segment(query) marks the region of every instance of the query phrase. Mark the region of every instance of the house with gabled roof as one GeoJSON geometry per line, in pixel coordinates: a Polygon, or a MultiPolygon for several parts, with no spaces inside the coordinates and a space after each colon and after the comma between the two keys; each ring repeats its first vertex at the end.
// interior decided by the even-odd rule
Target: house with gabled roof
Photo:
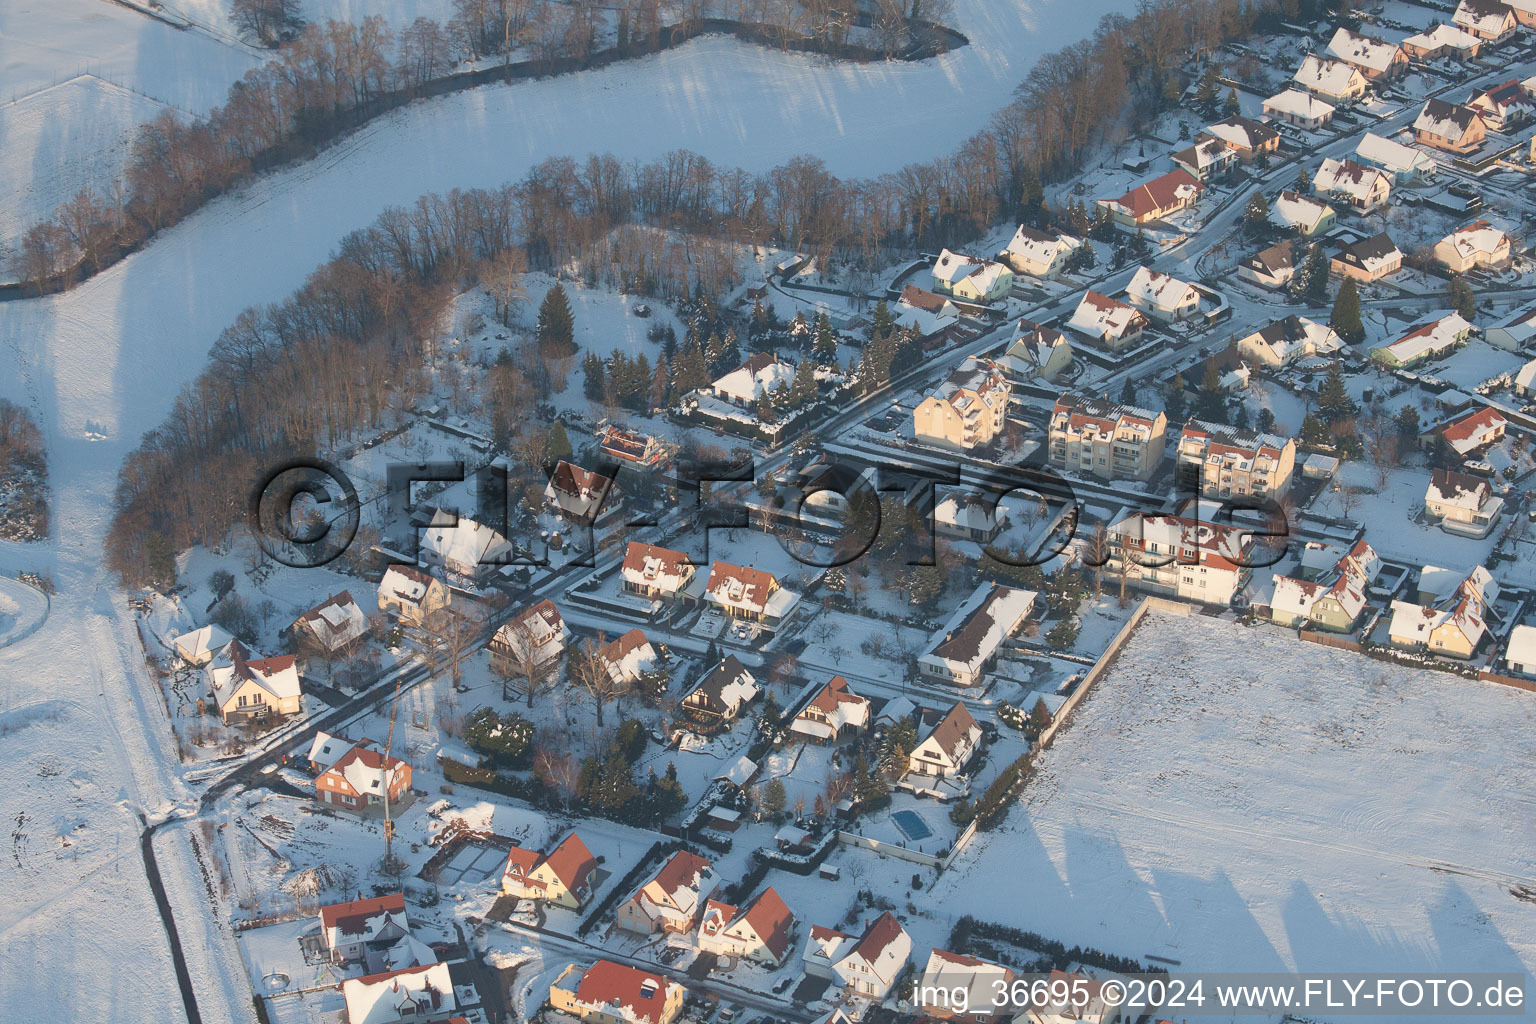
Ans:
{"type": "Polygon", "coordinates": [[[1404,51],[1412,58],[1418,60],[1428,60],[1448,56],[1463,59],[1469,59],[1476,56],[1482,44],[1481,40],[1458,26],[1446,23],[1442,23],[1404,39],[1401,44],[1404,51]]]}
{"type": "Polygon", "coordinates": [[[1140,341],[1144,330],[1150,322],[1147,316],[1133,306],[1089,288],[1066,325],[1069,329],[1096,341],[1113,352],[1124,350],[1140,341]]]}
{"type": "Polygon", "coordinates": [[[1266,368],[1274,369],[1290,365],[1301,359],[1332,354],[1341,350],[1343,342],[1332,328],[1303,317],[1292,315],[1276,321],[1250,334],[1238,339],[1235,346],[1242,357],[1266,368]]]}
{"type": "Polygon", "coordinates": [[[548,854],[515,846],[510,850],[501,881],[501,890],[504,895],[547,902],[567,909],[579,909],[592,897],[598,861],[574,831],[567,833],[548,854]]]}
{"type": "Polygon", "coordinates": [[[961,316],[961,311],[951,298],[907,283],[891,310],[895,324],[914,329],[925,339],[934,339],[940,342],[955,327],[961,316]]]}
{"type": "Polygon", "coordinates": [[[1472,152],[1483,144],[1487,135],[1487,124],[1479,113],[1471,107],[1456,105],[1437,98],[1429,98],[1413,124],[1415,141],[1435,148],[1462,155],[1472,152]]]}
{"type": "Polygon", "coordinates": [[[1130,304],[1154,319],[1165,322],[1175,322],[1199,314],[1200,293],[1193,285],[1143,265],[1137,270],[1127,287],[1125,295],[1130,304]]]}
{"type": "Polygon", "coordinates": [[[361,964],[368,974],[432,965],[438,961],[437,954],[411,935],[403,894],[397,893],[320,906],[317,923],[300,936],[300,945],[309,961],[321,960],[338,965],[361,964]]]}
{"type": "Polygon", "coordinates": [[[1414,326],[1395,341],[1387,345],[1371,349],[1370,356],[1375,361],[1391,368],[1406,368],[1449,352],[1465,341],[1472,331],[1472,325],[1455,312],[1443,312],[1414,326]]]}
{"type": "Polygon", "coordinates": [[[1362,137],[1355,150],[1355,158],[1362,164],[1378,168],[1391,175],[1396,183],[1422,181],[1437,173],[1438,166],[1433,159],[1421,151],[1394,140],[1367,132],[1362,137]]]}
{"type": "Polygon", "coordinates": [[[520,675],[527,669],[546,670],[556,664],[567,646],[571,633],[558,609],[551,600],[545,599],[529,607],[498,628],[488,645],[491,667],[497,673],[506,676],[520,675]]]}
{"type": "Polygon", "coordinates": [[[1440,240],[1434,247],[1434,257],[1454,273],[1464,273],[1472,269],[1502,267],[1510,261],[1512,250],[1511,240],[1507,232],[1495,227],[1487,219],[1479,219],[1440,240]]]}
{"type": "Polygon", "coordinates": [[[1282,291],[1290,285],[1296,270],[1296,262],[1292,244],[1286,240],[1267,247],[1245,258],[1238,264],[1237,277],[1272,291],[1282,291]]]}
{"type": "Polygon", "coordinates": [[[993,1001],[998,991],[1009,992],[1019,976],[1012,968],[978,957],[933,947],[916,983],[919,991],[935,994],[922,1007],[924,1016],[939,1021],[957,1021],[963,1024],[994,1024],[997,1020],[996,1007],[993,1001]]]}
{"type": "Polygon", "coordinates": [[[639,628],[634,628],[601,647],[596,655],[616,687],[623,688],[635,683],[660,664],[660,657],[655,647],[639,628]]]}
{"type": "Polygon", "coordinates": [[[1003,429],[1012,386],[999,363],[971,355],[955,370],[947,376],[937,389],[916,406],[913,412],[914,437],[919,441],[944,447],[968,450],[989,444],[1003,429]]]}
{"type": "Polygon", "coordinates": [[[628,430],[617,425],[608,425],[599,440],[599,449],[605,456],[642,468],[655,468],[665,461],[668,448],[659,437],[628,430]]]}
{"type": "Polygon", "coordinates": [[[990,303],[1007,297],[1012,292],[1013,272],[1006,264],[954,252],[946,248],[941,251],[932,268],[932,288],[937,294],[954,296],[958,300],[975,303],[990,303]]]}
{"type": "MultiPolygon", "coordinates": [[[[1517,313],[1504,323],[1486,329],[1483,339],[1493,346],[1513,351],[1521,351],[1536,341],[1536,306],[1532,306],[1517,313]]],[[[1528,377],[1524,387],[1525,391],[1520,391],[1517,384],[1517,393],[1524,393],[1531,390],[1531,383],[1528,377]]]]}
{"type": "Polygon", "coordinates": [[[497,530],[461,515],[440,509],[435,511],[428,525],[420,531],[420,560],[430,567],[441,570],[448,585],[467,589],[479,588],[491,575],[512,562],[516,554],[514,546],[497,530]]]}
{"type": "Polygon", "coordinates": [[[774,573],[717,560],[713,563],[704,594],[705,601],[726,616],[751,621],[770,629],[778,628],[791,615],[798,603],[800,594],[782,587],[774,573]]]}
{"type": "Polygon", "coordinates": [[[1063,270],[1068,256],[1084,243],[1082,239],[1054,230],[1044,230],[1021,224],[1008,244],[999,255],[1016,273],[1047,279],[1056,278],[1063,270]]]}
{"type": "Polygon", "coordinates": [[[1009,521],[1008,509],[1000,501],[998,495],[990,495],[974,490],[962,490],[949,493],[935,505],[932,517],[936,533],[941,536],[984,544],[991,542],[1005,529],[1009,521]]]}
{"type": "Polygon", "coordinates": [[[1445,443],[1460,459],[1466,459],[1496,443],[1505,436],[1509,421],[1499,410],[1491,406],[1482,406],[1452,418],[1431,428],[1421,439],[1421,445],[1427,437],[1431,448],[1435,442],[1445,443]]]}
{"type": "MultiPolygon", "coordinates": [[[[364,739],[353,744],[316,778],[316,801],[324,806],[365,814],[382,813],[386,798],[392,810],[403,807],[410,790],[413,767],[402,759],[392,755],[387,757],[376,748],[372,740],[364,739]]],[[[311,754],[312,761],[316,753],[313,748],[311,754]]]]}
{"type": "Polygon", "coordinates": [[[1096,204],[1107,211],[1118,223],[1130,226],[1142,225],[1168,216],[1193,205],[1198,200],[1203,187],[1198,180],[1183,169],[1176,169],[1166,174],[1140,185],[1116,199],[1097,199],[1096,204]]]}
{"type": "Polygon", "coordinates": [[[895,916],[888,911],[870,921],[861,934],[849,934],[833,928],[814,926],[810,929],[802,955],[802,966],[807,975],[830,980],[846,992],[879,1003],[889,995],[910,957],[912,948],[910,937],[895,916]]]}
{"type": "Polygon", "coordinates": [[[208,663],[207,674],[213,693],[213,701],[225,725],[264,721],[270,717],[295,715],[302,711],[302,684],[293,655],[264,658],[257,656],[237,639],[231,641],[208,663]]]}
{"type": "Polygon", "coordinates": [[[1271,205],[1269,215],[1270,222],[1283,230],[1296,232],[1306,238],[1325,233],[1333,228],[1336,222],[1336,211],[1322,200],[1287,190],[1282,190],[1271,205]]]}
{"type": "Polygon", "coordinates": [[[554,513],[565,522],[581,526],[599,525],[618,515],[622,507],[622,492],[615,484],[615,479],[560,459],[551,473],[544,492],[546,502],[554,513]]]}
{"type": "Polygon", "coordinates": [[[623,591],[647,598],[663,600],[672,603],[687,599],[686,590],[695,577],[697,568],[686,554],[675,550],[633,540],[628,544],[621,569],[623,591]]]}
{"type": "Polygon", "coordinates": [[[791,385],[795,375],[795,364],[770,353],[755,353],[738,366],[714,381],[708,390],[715,397],[739,407],[755,407],[758,401],[769,394],[791,385]]]}
{"type": "Polygon", "coordinates": [[[1516,15],[1510,6],[1500,0],[1460,0],[1451,22],[1489,45],[1498,45],[1513,36],[1518,26],[1516,15]]]}
{"type": "Polygon", "coordinates": [[[407,1021],[423,1023],[445,1021],[456,1015],[457,1001],[448,965],[443,962],[391,971],[344,980],[340,985],[348,1024],[400,1024],[407,1021]]]}
{"type": "Polygon", "coordinates": [[[430,616],[451,605],[451,592],[441,580],[414,566],[397,563],[389,566],[381,579],[378,590],[378,603],[380,611],[394,616],[404,624],[420,627],[430,616]]]}
{"type": "Polygon", "coordinates": [[[1380,560],[1369,544],[1360,539],[1338,561],[1332,570],[1313,579],[1283,576],[1275,576],[1271,610],[1271,619],[1279,624],[1293,627],[1308,623],[1323,630],[1344,633],[1352,630],[1366,607],[1365,591],[1379,571],[1380,560]]]}
{"type": "Polygon", "coordinates": [[[234,638],[231,634],[216,624],[209,624],[178,637],[172,642],[177,653],[186,664],[195,668],[204,667],[222,652],[234,638]]]}
{"type": "Polygon", "coordinates": [[[1473,92],[1466,105],[1479,113],[1492,131],[1509,132],[1532,120],[1536,115],[1536,99],[1518,79],[1510,79],[1501,84],[1473,92]]]}
{"type": "Polygon", "coordinates": [[[1536,27],[1536,0],[1505,0],[1506,4],[1515,16],[1519,25],[1527,27],[1536,27]]]}
{"type": "Polygon", "coordinates": [[[345,649],[362,639],[368,633],[369,623],[366,615],[353,599],[349,591],[343,590],[302,614],[289,627],[294,636],[315,644],[325,651],[333,653],[345,649]]]}
{"type": "Polygon", "coordinates": [[[1379,169],[1361,164],[1349,159],[1341,160],[1326,158],[1322,163],[1314,179],[1314,187],[1319,194],[1346,202],[1358,212],[1364,213],[1385,206],[1391,194],[1391,179],[1379,169]]]}
{"type": "Polygon", "coordinates": [[[960,605],[941,630],[936,633],[918,658],[919,671],[925,679],[962,688],[981,686],[986,680],[986,671],[994,663],[1001,645],[1020,628],[1033,610],[1037,594],[1033,591],[1006,587],[993,583],[982,583],[960,605]]]}
{"type": "Polygon", "coordinates": [[[1328,54],[1353,66],[1369,81],[1390,79],[1399,76],[1408,68],[1408,56],[1400,45],[1378,38],[1354,32],[1340,26],[1333,35],[1327,48],[1328,54]]]}
{"type": "Polygon", "coordinates": [[[728,655],[711,669],[682,699],[680,707],[684,714],[695,722],[707,727],[718,728],[737,718],[744,707],[757,697],[759,690],[754,677],[735,655],[728,655]]]}
{"type": "Polygon", "coordinates": [[[1173,154],[1171,159],[1175,166],[1184,170],[1198,180],[1204,181],[1225,173],[1238,161],[1237,153],[1222,140],[1214,138],[1198,141],[1192,145],[1173,154]]]}
{"type": "Polygon", "coordinates": [[[1013,336],[1003,356],[997,362],[1013,379],[1026,381],[1038,378],[1050,382],[1055,380],[1072,367],[1072,350],[1070,342],[1061,331],[1021,318],[1016,324],[1013,336]]]}
{"type": "Polygon", "coordinates": [[[632,895],[619,905],[615,918],[615,928],[643,935],[691,932],[698,924],[705,905],[719,888],[720,880],[709,861],[687,850],[679,850],[673,854],[652,877],[640,885],[632,895]]]}
{"type": "Polygon", "coordinates": [[[1402,600],[1393,600],[1389,631],[1390,643],[1399,648],[1424,650],[1434,654],[1464,660],[1471,658],[1488,632],[1484,611],[1479,601],[1467,594],[1458,594],[1442,606],[1426,606],[1402,600]]]}
{"type": "Polygon", "coordinates": [[[662,976],[627,965],[601,959],[586,968],[574,963],[567,966],[549,987],[549,1006],[561,1015],[590,1024],[672,1024],[682,1013],[687,993],[683,985],[662,976]]]}
{"type": "Polygon", "coordinates": [[[1308,130],[1315,130],[1329,124],[1335,113],[1335,107],[1310,93],[1296,88],[1288,88],[1263,101],[1262,109],[1265,115],[1308,130]]]}
{"type": "Polygon", "coordinates": [[[1403,254],[1387,234],[1383,232],[1370,237],[1345,244],[1341,249],[1330,258],[1330,273],[1350,277],[1362,282],[1374,282],[1400,270],[1403,262],[1403,254]]]}
{"type": "Polygon", "coordinates": [[[742,908],[716,900],[708,900],[698,931],[697,946],[701,951],[738,959],[744,959],[775,967],[783,966],[793,949],[795,918],[776,891],[769,886],[742,908]]]}
{"type": "Polygon", "coordinates": [[[1359,68],[1342,60],[1337,60],[1314,53],[1307,56],[1293,76],[1294,82],[1301,88],[1332,103],[1348,102],[1361,98],[1369,88],[1369,81],[1359,68]]]}
{"type": "Polygon", "coordinates": [[[1261,155],[1273,153],[1279,149],[1280,134],[1264,122],[1241,116],[1232,116],[1208,126],[1194,136],[1197,143],[1210,139],[1218,139],[1234,152],[1241,163],[1248,163],[1261,155]]]}
{"type": "Polygon", "coordinates": [[[820,742],[832,742],[867,728],[871,715],[871,703],[869,699],[850,691],[848,681],[841,676],[834,676],[815,693],[801,708],[789,726],[790,731],[809,739],[820,742]]]}
{"type": "Polygon", "coordinates": [[[958,700],[947,712],[933,721],[909,754],[906,776],[934,780],[951,779],[961,774],[981,744],[982,730],[966,706],[958,700]]]}
{"type": "Polygon", "coordinates": [[[1503,498],[1493,493],[1488,479],[1443,468],[1434,468],[1425,494],[1425,513],[1439,519],[1441,528],[1450,533],[1478,538],[1486,537],[1496,526],[1504,505],[1503,498]]]}

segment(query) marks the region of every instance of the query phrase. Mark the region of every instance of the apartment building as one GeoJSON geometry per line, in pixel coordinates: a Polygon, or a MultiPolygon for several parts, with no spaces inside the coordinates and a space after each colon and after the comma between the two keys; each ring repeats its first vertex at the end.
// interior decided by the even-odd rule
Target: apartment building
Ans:
{"type": "Polygon", "coordinates": [[[1239,429],[1224,425],[1192,420],[1184,428],[1177,442],[1176,462],[1180,483],[1197,488],[1202,496],[1211,498],[1248,497],[1279,499],[1287,493],[1292,482],[1295,466],[1296,442],[1291,438],[1239,429]]]}
{"type": "Polygon", "coordinates": [[[1084,396],[1064,395],[1056,401],[1049,427],[1049,463],[1057,468],[1107,479],[1148,479],[1155,473],[1165,451],[1167,418],[1164,414],[1084,396]]]}
{"type": "Polygon", "coordinates": [[[949,376],[935,393],[924,399],[914,411],[914,435],[921,442],[969,450],[989,443],[1003,429],[1011,386],[1002,369],[993,361],[970,357],[949,376]]]}

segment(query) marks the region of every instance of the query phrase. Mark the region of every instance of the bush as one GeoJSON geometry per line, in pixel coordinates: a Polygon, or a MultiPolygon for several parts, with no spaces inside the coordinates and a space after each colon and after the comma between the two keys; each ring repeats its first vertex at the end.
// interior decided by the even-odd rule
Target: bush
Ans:
{"type": "Polygon", "coordinates": [[[492,767],[518,769],[527,768],[531,755],[533,724],[515,712],[508,712],[504,717],[491,708],[482,708],[469,717],[462,732],[466,744],[482,756],[482,764],[489,763],[492,767]]]}

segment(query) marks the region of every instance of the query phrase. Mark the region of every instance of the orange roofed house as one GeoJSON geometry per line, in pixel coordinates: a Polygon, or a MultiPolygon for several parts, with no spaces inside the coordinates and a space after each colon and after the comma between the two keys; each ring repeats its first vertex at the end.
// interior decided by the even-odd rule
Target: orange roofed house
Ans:
{"type": "Polygon", "coordinates": [[[795,609],[800,597],[798,593],[784,589],[772,573],[717,560],[713,563],[705,592],[705,600],[729,618],[746,619],[771,629],[779,627],[795,609]]]}
{"type": "Polygon", "coordinates": [[[1118,199],[1096,199],[1097,205],[1106,210],[1116,222],[1130,226],[1142,225],[1167,216],[1193,205],[1198,199],[1203,186],[1185,170],[1177,169],[1138,186],[1118,199]]]}
{"type": "Polygon", "coordinates": [[[795,918],[774,889],[770,886],[742,909],[713,899],[707,903],[699,929],[697,944],[701,951],[778,967],[784,964],[792,949],[795,918]]]}
{"type": "Polygon", "coordinates": [[[349,746],[329,765],[323,763],[348,741],[322,732],[317,735],[310,754],[312,764],[323,768],[316,777],[316,800],[322,805],[366,814],[383,813],[386,792],[392,812],[404,807],[410,794],[412,766],[396,756],[387,757],[375,748],[372,740],[365,739],[349,746]]]}
{"type": "Polygon", "coordinates": [[[549,990],[549,1004],[554,1010],[590,1024],[671,1024],[682,1012],[686,991],[683,986],[658,975],[607,960],[599,960],[586,969],[574,963],[564,969],[549,990]]]}
{"type": "Polygon", "coordinates": [[[597,868],[597,860],[575,832],[570,832],[548,855],[514,846],[510,852],[502,878],[501,889],[505,895],[548,902],[569,909],[578,909],[588,901],[592,894],[593,875],[597,868]]]}
{"type": "Polygon", "coordinates": [[[696,926],[706,903],[711,899],[719,885],[719,879],[709,861],[688,851],[680,850],[674,854],[656,873],[619,906],[615,918],[615,928],[640,934],[691,932],[696,926]]]}

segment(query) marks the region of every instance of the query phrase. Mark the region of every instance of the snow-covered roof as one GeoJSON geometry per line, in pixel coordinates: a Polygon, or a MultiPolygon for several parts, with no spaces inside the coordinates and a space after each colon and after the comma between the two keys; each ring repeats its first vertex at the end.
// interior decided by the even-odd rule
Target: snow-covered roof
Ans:
{"type": "Polygon", "coordinates": [[[1031,263],[1052,264],[1059,256],[1076,248],[1082,244],[1082,240],[1061,232],[1041,230],[1027,225],[1020,225],[1002,253],[1006,255],[1016,256],[1031,263]]]}
{"type": "Polygon", "coordinates": [[[1282,364],[1286,364],[1303,354],[1324,354],[1338,351],[1342,346],[1342,341],[1331,327],[1301,316],[1291,315],[1268,325],[1242,341],[1263,345],[1269,349],[1273,357],[1282,364]]]}
{"type": "Polygon", "coordinates": [[[640,629],[635,627],[602,648],[600,655],[606,665],[609,676],[617,684],[632,682],[655,667],[659,659],[656,650],[640,629]]]}
{"type": "Polygon", "coordinates": [[[940,662],[975,674],[1034,607],[1037,592],[985,583],[976,588],[930,641],[919,660],[940,662]]]}
{"type": "Polygon", "coordinates": [[[1380,273],[1390,266],[1401,263],[1403,254],[1385,232],[1347,244],[1333,258],[1345,263],[1359,267],[1374,276],[1380,273]]]}
{"type": "Polygon", "coordinates": [[[1307,120],[1325,119],[1334,113],[1334,107],[1309,93],[1295,88],[1289,88],[1266,99],[1263,104],[1265,111],[1297,117],[1307,120]]]}
{"type": "Polygon", "coordinates": [[[294,622],[294,627],[307,630],[329,650],[333,651],[363,636],[369,630],[367,617],[348,591],[344,590],[301,615],[294,622]]]}
{"type": "Polygon", "coordinates": [[[1358,143],[1355,153],[1362,162],[1378,166],[1397,174],[1433,171],[1438,167],[1434,160],[1420,150],[1367,131],[1358,143]]]}
{"type": "Polygon", "coordinates": [[[1013,359],[1020,360],[1037,369],[1046,365],[1056,352],[1064,346],[1070,353],[1070,342],[1060,331],[1021,318],[1015,326],[1014,334],[1006,351],[1006,356],[1013,359]]]}
{"type": "MultiPolygon", "coordinates": [[[[1532,339],[1536,339],[1536,307],[1532,307],[1519,313],[1499,328],[1510,337],[1516,346],[1521,346],[1532,339]]],[[[1529,387],[1529,377],[1525,383],[1529,387]]]]}
{"type": "Polygon", "coordinates": [[[286,700],[300,696],[302,692],[295,656],[288,655],[257,659],[240,641],[231,641],[210,664],[209,673],[217,705],[222,708],[236,697],[236,692],[247,682],[253,683],[277,700],[286,700]]]}
{"type": "Polygon", "coordinates": [[[1511,630],[1505,654],[1506,663],[1524,666],[1536,666],[1536,627],[1519,623],[1511,630]]]}
{"type": "Polygon", "coordinates": [[[1177,310],[1191,301],[1198,302],[1198,292],[1193,285],[1143,265],[1136,272],[1126,289],[1126,295],[1134,301],[1138,299],[1155,308],[1167,310],[1177,310]]]}
{"type": "Polygon", "coordinates": [[[373,795],[382,796],[393,787],[396,777],[408,767],[405,761],[392,755],[387,760],[382,752],[374,748],[371,741],[365,740],[355,744],[325,771],[339,774],[356,793],[365,796],[373,795]]]}
{"type": "Polygon", "coordinates": [[[389,599],[403,604],[416,605],[424,598],[433,581],[431,576],[415,567],[401,564],[391,564],[380,581],[379,592],[381,599],[389,599]]]}
{"type": "Polygon", "coordinates": [[[318,767],[322,771],[327,770],[354,745],[352,741],[341,736],[319,731],[312,742],[307,759],[318,767]]]}
{"type": "Polygon", "coordinates": [[[736,714],[742,706],[754,700],[759,691],[754,677],[735,655],[729,655],[713,668],[685,697],[685,702],[701,698],[728,716],[736,714]]]}
{"type": "Polygon", "coordinates": [[[640,886],[630,898],[640,904],[651,917],[657,917],[673,922],[691,925],[704,900],[719,886],[719,879],[709,861],[689,851],[681,850],[674,854],[651,878],[640,886]]]}
{"type": "Polygon", "coordinates": [[[1461,259],[1474,259],[1480,256],[1493,256],[1502,248],[1507,248],[1509,244],[1508,235],[1501,229],[1494,227],[1487,219],[1480,219],[1443,238],[1441,243],[1451,246],[1461,259]]]}
{"type": "Polygon", "coordinates": [[[668,999],[680,997],[682,986],[661,976],[626,965],[606,960],[599,960],[583,971],[575,988],[575,1000],[588,1008],[592,1016],[585,1019],[617,1019],[632,1024],[659,1024],[665,1018],[668,999]]]}
{"type": "Polygon", "coordinates": [[[799,595],[780,586],[776,577],[772,573],[717,560],[713,564],[705,592],[708,600],[723,607],[771,617],[781,617],[789,611],[799,599],[799,595]]]}
{"type": "Polygon", "coordinates": [[[1486,406],[1463,416],[1441,427],[1437,433],[1461,456],[1465,456],[1476,450],[1484,447],[1503,435],[1507,427],[1507,420],[1497,409],[1486,406]]]}
{"type": "Polygon", "coordinates": [[[1090,289],[1085,294],[1068,322],[1070,328],[1099,339],[1117,339],[1145,326],[1147,321],[1144,315],[1132,306],[1090,289]]]}
{"type": "Polygon", "coordinates": [[[1497,36],[1503,33],[1514,19],[1512,9],[1500,0],[1461,0],[1453,16],[1453,22],[1483,37],[1497,36]]]}
{"type": "Polygon", "coordinates": [[[1345,61],[1331,59],[1318,54],[1309,54],[1293,76],[1293,80],[1307,90],[1335,96],[1348,95],[1359,90],[1363,83],[1363,77],[1358,69],[1345,61]]]}
{"type": "Polygon", "coordinates": [[[1321,219],[1333,211],[1326,202],[1290,191],[1282,191],[1271,205],[1269,214],[1271,222],[1283,228],[1298,228],[1308,233],[1312,231],[1321,219]]]}
{"type": "Polygon", "coordinates": [[[1330,54],[1351,64],[1379,73],[1386,73],[1400,57],[1401,51],[1397,44],[1353,32],[1340,26],[1336,31],[1327,48],[1330,54]]]}
{"type": "Polygon", "coordinates": [[[1442,23],[1426,31],[1408,37],[1403,40],[1403,45],[1429,51],[1437,51],[1441,49],[1451,49],[1461,51],[1471,50],[1478,45],[1479,39],[1454,24],[1442,23]]]}
{"type": "Polygon", "coordinates": [[[455,523],[452,514],[440,511],[435,513],[431,525],[421,531],[421,550],[428,560],[443,565],[472,569],[507,560],[513,551],[512,545],[496,529],[459,515],[455,523]]]}
{"type": "Polygon", "coordinates": [[[1384,185],[1390,190],[1390,182],[1380,169],[1361,164],[1349,159],[1342,160],[1327,157],[1322,163],[1313,182],[1318,191],[1343,194],[1362,202],[1369,200],[1374,190],[1384,185]]]}
{"type": "Polygon", "coordinates": [[[1256,150],[1278,139],[1278,133],[1272,128],[1262,122],[1242,116],[1233,116],[1207,126],[1202,132],[1222,141],[1232,148],[1240,150],[1256,150]]]}
{"type": "Polygon", "coordinates": [[[1429,98],[1414,122],[1414,130],[1452,140],[1458,140],[1473,127],[1474,123],[1482,119],[1474,108],[1449,103],[1437,98],[1429,98]]]}
{"type": "Polygon", "coordinates": [[[823,739],[834,738],[843,727],[862,728],[867,727],[870,711],[870,700],[848,690],[848,682],[841,676],[835,676],[822,687],[801,710],[791,724],[791,730],[823,739]]]}
{"type": "Polygon", "coordinates": [[[1210,169],[1229,162],[1235,158],[1236,154],[1225,142],[1218,138],[1201,141],[1174,154],[1172,159],[1177,163],[1188,168],[1194,168],[1197,174],[1202,174],[1210,169]]]}
{"type": "Polygon", "coordinates": [[[621,570],[624,579],[632,585],[673,593],[682,588],[695,574],[696,568],[687,555],[675,550],[632,540],[628,545],[621,570]]]}
{"type": "Polygon", "coordinates": [[[943,248],[932,267],[932,274],[935,281],[944,283],[952,287],[957,281],[969,276],[983,267],[987,261],[976,257],[972,257],[943,248]]]}
{"type": "Polygon", "coordinates": [[[1430,354],[1441,352],[1455,344],[1471,330],[1471,325],[1456,312],[1440,315],[1416,326],[1385,348],[1400,363],[1408,363],[1430,354]]]}
{"type": "Polygon", "coordinates": [[[1436,468],[1432,470],[1430,482],[1426,490],[1426,501],[1474,512],[1481,508],[1492,492],[1486,479],[1442,468],[1436,468]]]}
{"type": "Polygon", "coordinates": [[[176,638],[173,643],[179,654],[185,659],[195,665],[200,665],[210,660],[225,648],[233,638],[231,634],[216,624],[209,624],[176,638]]]}
{"type": "Polygon", "coordinates": [[[714,391],[742,402],[754,402],[765,395],[782,387],[788,387],[793,381],[795,370],[794,365],[771,354],[757,352],[739,366],[713,382],[712,386],[714,391]]]}
{"type": "Polygon", "coordinates": [[[411,968],[344,980],[341,987],[347,1010],[348,1024],[395,1024],[402,1019],[438,1019],[454,1010],[457,1004],[449,968],[444,962],[424,967],[411,968]]]}
{"type": "Polygon", "coordinates": [[[1476,646],[1486,631],[1486,624],[1476,601],[1469,597],[1463,597],[1447,608],[1430,607],[1400,600],[1393,600],[1389,634],[1393,638],[1412,643],[1428,643],[1432,633],[1446,623],[1461,631],[1472,647],[1476,646]]]}
{"type": "Polygon", "coordinates": [[[1136,187],[1117,199],[1106,201],[1112,205],[1126,211],[1136,219],[1140,220],[1194,200],[1202,189],[1201,184],[1185,170],[1177,169],[1136,187]]]}

